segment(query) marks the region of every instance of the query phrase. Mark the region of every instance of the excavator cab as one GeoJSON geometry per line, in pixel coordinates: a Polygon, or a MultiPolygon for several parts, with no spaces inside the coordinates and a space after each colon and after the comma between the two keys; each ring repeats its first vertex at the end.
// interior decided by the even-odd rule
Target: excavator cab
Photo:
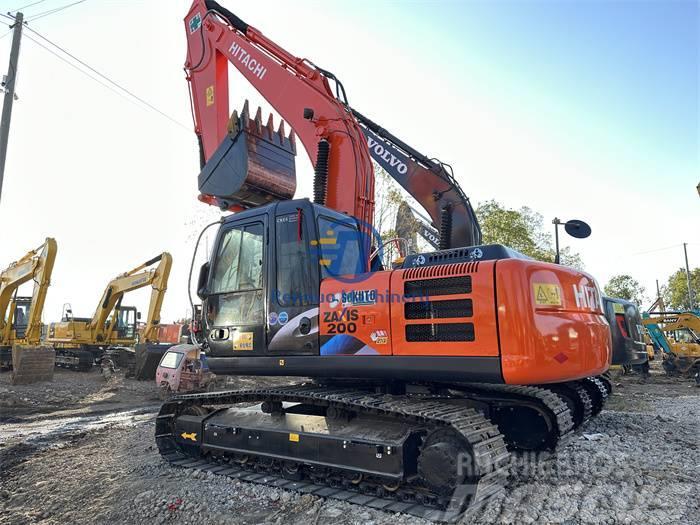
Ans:
{"type": "Polygon", "coordinates": [[[320,281],[326,277],[365,273],[366,268],[363,236],[357,220],[304,199],[276,202],[230,216],[222,226],[217,237],[212,261],[202,266],[197,293],[203,301],[203,317],[205,334],[211,358],[319,355],[318,314],[320,281]]]}
{"type": "Polygon", "coordinates": [[[117,315],[117,320],[115,328],[117,339],[134,339],[137,332],[137,321],[140,317],[140,314],[134,306],[122,306],[115,312],[117,315]]]}
{"type": "Polygon", "coordinates": [[[12,328],[15,334],[15,338],[21,339],[24,338],[28,326],[29,312],[32,300],[31,297],[16,297],[13,302],[14,303],[14,307],[12,323],[12,328]]]}

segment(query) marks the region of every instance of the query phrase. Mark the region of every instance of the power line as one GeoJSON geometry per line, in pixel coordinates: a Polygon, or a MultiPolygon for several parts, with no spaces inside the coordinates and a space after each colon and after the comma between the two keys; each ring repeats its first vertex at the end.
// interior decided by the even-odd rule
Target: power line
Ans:
{"type": "Polygon", "coordinates": [[[673,248],[677,248],[683,244],[675,244],[670,246],[645,251],[633,253],[632,253],[627,256],[632,256],[641,255],[658,252],[663,251],[665,251],[673,248]]]}
{"type": "MultiPolygon", "coordinates": [[[[26,29],[86,68],[110,84],[139,102],[148,108],[182,128],[190,132],[190,128],[164,112],[130,90],[124,87],[114,80],[99,71],[67,50],[30,27],[26,25],[26,29]]],[[[96,78],[61,57],[63,61],[68,63],[85,74],[91,79],[96,80],[96,78]]],[[[33,42],[40,45],[39,42],[25,34],[33,42]]],[[[1,15],[10,19],[14,21],[12,17],[5,15],[1,15]]],[[[103,86],[108,87],[104,82],[98,82],[103,86]]],[[[50,49],[42,45],[47,51],[50,49]]],[[[59,56],[55,53],[51,53],[57,56],[59,56]]],[[[113,92],[115,90],[110,88],[113,92]]]]}
{"type": "Polygon", "coordinates": [[[32,22],[45,17],[59,12],[69,8],[82,3],[88,0],[78,0],[78,1],[56,8],[42,12],[32,16],[28,21],[32,22]]]}
{"type": "Polygon", "coordinates": [[[25,34],[24,36],[31,41],[56,57],[92,80],[113,92],[122,98],[133,103],[133,100],[129,98],[106,83],[91,75],[86,71],[82,69],[72,62],[57,53],[47,46],[43,44],[29,35],[25,34]]]}
{"type": "Polygon", "coordinates": [[[28,4],[13,10],[11,10],[11,12],[15,12],[20,11],[24,9],[28,8],[41,3],[45,1],[46,0],[38,0],[38,1],[28,4]]]}
{"type": "Polygon", "coordinates": [[[77,57],[59,45],[55,43],[35,30],[28,26],[27,29],[62,52],[117,88],[126,93],[146,106],[177,125],[189,131],[191,128],[185,125],[148,102],[128,89],[122,86],[118,83],[77,57]]]}

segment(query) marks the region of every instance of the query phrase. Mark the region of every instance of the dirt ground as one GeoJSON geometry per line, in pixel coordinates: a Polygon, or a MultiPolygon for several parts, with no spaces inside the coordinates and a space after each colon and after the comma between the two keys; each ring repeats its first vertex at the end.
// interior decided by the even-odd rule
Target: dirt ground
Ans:
{"type": "MultiPolygon", "coordinates": [[[[160,458],[154,445],[154,417],[160,402],[154,384],[117,377],[106,383],[98,372],[83,373],[57,370],[53,383],[11,387],[8,374],[0,374],[0,524],[177,523],[232,523],[353,524],[426,523],[411,516],[390,514],[337,501],[323,499],[168,466],[160,458]]],[[[616,379],[616,391],[601,415],[590,421],[553,454],[515,455],[507,490],[482,509],[464,518],[462,523],[655,523],[700,523],[700,390],[692,381],[667,378],[656,369],[651,379],[644,382],[633,376],[616,379]]],[[[247,387],[258,382],[256,378],[236,378],[227,388],[247,387]]]]}

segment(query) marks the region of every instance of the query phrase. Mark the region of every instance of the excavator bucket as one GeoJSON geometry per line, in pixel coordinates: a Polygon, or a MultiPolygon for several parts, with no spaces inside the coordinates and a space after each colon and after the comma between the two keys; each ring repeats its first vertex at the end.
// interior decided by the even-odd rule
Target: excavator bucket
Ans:
{"type": "Polygon", "coordinates": [[[13,366],[12,377],[12,384],[27,384],[45,381],[51,381],[53,378],[55,363],[55,352],[52,347],[44,346],[14,345],[12,351],[12,362],[13,366]]]}
{"type": "Polygon", "coordinates": [[[258,108],[255,117],[251,119],[247,100],[240,115],[235,110],[229,122],[229,134],[204,166],[199,176],[199,189],[202,194],[213,196],[217,204],[224,210],[236,205],[245,208],[263,205],[273,200],[281,200],[293,198],[296,189],[295,158],[296,152],[294,132],[290,132],[289,137],[285,133],[284,122],[275,130],[272,114],[264,125],[262,121],[262,110],[258,108]]]}

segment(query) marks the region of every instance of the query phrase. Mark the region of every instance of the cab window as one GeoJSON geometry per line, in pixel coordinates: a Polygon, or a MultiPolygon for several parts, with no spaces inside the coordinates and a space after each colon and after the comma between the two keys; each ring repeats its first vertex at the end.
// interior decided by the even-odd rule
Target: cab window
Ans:
{"type": "Polygon", "coordinates": [[[344,223],[321,216],[318,220],[319,236],[320,262],[322,278],[363,273],[366,269],[362,255],[359,232],[355,224],[344,223]]]}
{"type": "Polygon", "coordinates": [[[216,326],[228,326],[236,324],[261,323],[264,317],[263,294],[263,259],[264,227],[262,221],[231,228],[224,233],[217,248],[210,287],[210,295],[207,301],[207,321],[216,326]]]}
{"type": "Polygon", "coordinates": [[[291,213],[277,216],[276,221],[277,287],[276,294],[278,303],[283,306],[304,306],[310,304],[310,299],[313,295],[312,290],[312,283],[309,247],[303,213],[291,213]]]}

